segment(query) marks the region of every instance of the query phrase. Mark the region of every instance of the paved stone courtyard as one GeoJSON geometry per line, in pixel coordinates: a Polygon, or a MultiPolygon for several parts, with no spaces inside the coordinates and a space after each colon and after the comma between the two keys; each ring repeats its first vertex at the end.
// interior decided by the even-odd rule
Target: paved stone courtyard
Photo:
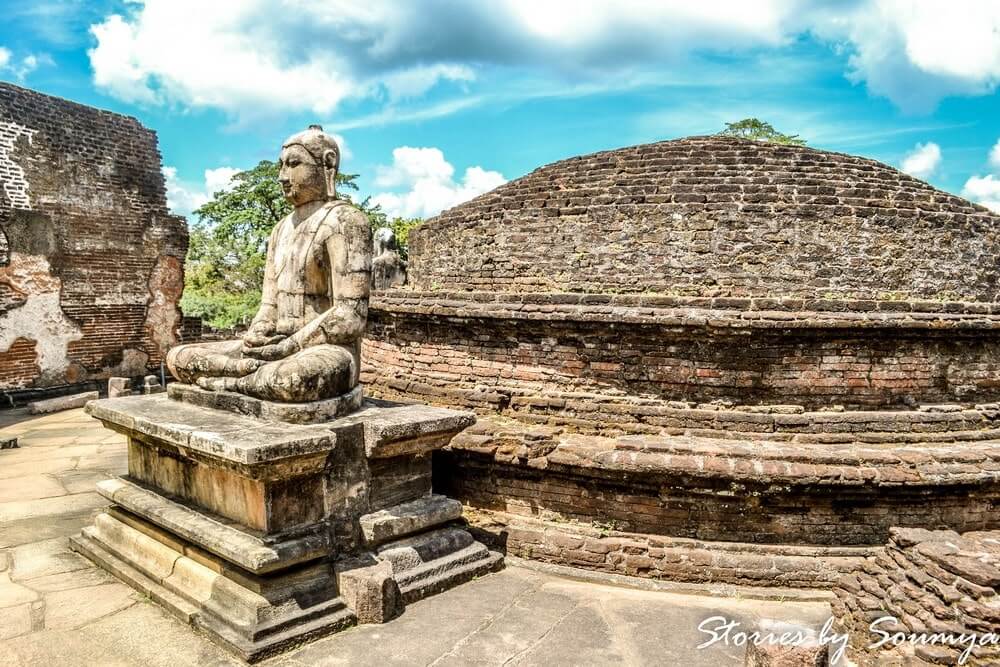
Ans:
{"type": "MultiPolygon", "coordinates": [[[[0,437],[18,436],[21,448],[0,451],[0,662],[5,665],[170,665],[237,665],[241,663],[137,593],[68,549],[67,538],[89,523],[94,512],[108,503],[94,491],[95,482],[127,470],[125,441],[77,409],[36,418],[19,411],[0,412],[0,437]]],[[[331,665],[654,665],[743,665],[743,648],[718,646],[699,651],[693,648],[707,637],[696,630],[701,620],[719,613],[748,625],[762,616],[819,625],[830,613],[826,603],[766,602],[734,598],[712,598],[584,583],[516,565],[410,606],[402,616],[386,625],[363,626],[321,640],[263,663],[282,666],[331,665]]]]}

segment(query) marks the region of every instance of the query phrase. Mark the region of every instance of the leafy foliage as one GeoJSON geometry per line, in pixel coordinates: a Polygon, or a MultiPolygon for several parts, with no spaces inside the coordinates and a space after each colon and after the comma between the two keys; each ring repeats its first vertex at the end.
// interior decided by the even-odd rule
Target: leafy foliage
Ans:
{"type": "MultiPolygon", "coordinates": [[[[278,163],[263,160],[255,168],[234,175],[231,189],[214,193],[213,199],[194,212],[198,219],[191,227],[189,249],[185,264],[185,288],[180,307],[186,315],[200,317],[212,327],[224,329],[246,325],[256,313],[259,306],[266,259],[266,244],[273,227],[292,209],[285,199],[278,181],[278,163]]],[[[371,206],[367,198],[357,206],[368,216],[373,227],[391,226],[396,232],[404,254],[407,231],[421,220],[388,219],[378,205],[371,206]]],[[[338,174],[338,195],[345,199],[352,200],[346,191],[357,191],[356,174],[338,174]]]]}
{"type": "Polygon", "coordinates": [[[787,135],[776,130],[771,124],[756,118],[748,118],[732,123],[726,123],[726,129],[718,133],[719,135],[791,145],[805,145],[806,141],[802,139],[797,135],[787,135]]]}

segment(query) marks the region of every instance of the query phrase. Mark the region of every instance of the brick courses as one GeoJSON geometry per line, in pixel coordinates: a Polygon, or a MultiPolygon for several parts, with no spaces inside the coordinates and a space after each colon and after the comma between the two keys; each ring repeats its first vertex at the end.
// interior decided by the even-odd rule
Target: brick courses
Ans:
{"type": "Polygon", "coordinates": [[[744,403],[794,403],[813,408],[835,405],[862,408],[899,408],[926,402],[990,402],[1000,397],[1000,317],[975,311],[978,304],[957,304],[973,312],[884,312],[709,310],[690,307],[652,308],[461,301],[429,295],[392,292],[373,298],[364,356],[372,371],[366,380],[381,385],[408,381],[447,398],[487,393],[515,395],[521,390],[614,392],[704,403],[718,399],[744,403]]]}
{"type": "Polygon", "coordinates": [[[548,165],[440,215],[411,232],[409,239],[410,283],[418,289],[524,292],[657,293],[706,297],[901,298],[982,301],[996,300],[998,239],[995,214],[873,160],[807,148],[720,137],[693,137],[580,156],[548,165]]]}

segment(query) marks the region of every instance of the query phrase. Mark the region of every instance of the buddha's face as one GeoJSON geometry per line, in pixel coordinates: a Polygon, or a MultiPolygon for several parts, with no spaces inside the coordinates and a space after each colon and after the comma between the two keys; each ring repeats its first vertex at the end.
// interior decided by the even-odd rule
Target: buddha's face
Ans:
{"type": "Polygon", "coordinates": [[[279,161],[279,172],[278,179],[287,200],[294,206],[300,206],[313,201],[324,200],[327,196],[324,169],[303,146],[293,144],[282,149],[279,161]]]}

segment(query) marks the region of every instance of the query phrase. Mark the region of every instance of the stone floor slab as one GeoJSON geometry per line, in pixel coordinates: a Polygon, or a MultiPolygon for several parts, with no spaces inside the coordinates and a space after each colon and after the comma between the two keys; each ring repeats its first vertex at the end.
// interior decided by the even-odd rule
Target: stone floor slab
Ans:
{"type": "Polygon", "coordinates": [[[83,493],[35,500],[0,503],[0,525],[24,519],[38,519],[50,516],[75,513],[91,510],[95,510],[108,505],[107,501],[95,492],[83,493]]]}
{"type": "Polygon", "coordinates": [[[50,516],[41,521],[32,518],[0,524],[0,548],[8,548],[48,539],[66,536],[77,533],[85,526],[93,523],[94,510],[84,510],[77,512],[50,516]]]}
{"type": "Polygon", "coordinates": [[[12,638],[30,633],[32,629],[32,624],[31,603],[26,603],[16,606],[3,609],[0,615],[0,640],[12,638]]]}
{"type": "Polygon", "coordinates": [[[115,578],[103,570],[95,568],[85,569],[40,576],[25,581],[24,586],[37,593],[44,593],[97,586],[117,582],[115,578]]]}
{"type": "Polygon", "coordinates": [[[30,589],[11,581],[9,573],[5,572],[0,575],[0,609],[6,609],[35,601],[38,597],[37,593],[30,589]]]}
{"type": "Polygon", "coordinates": [[[50,476],[59,482],[69,494],[84,493],[94,491],[98,482],[112,477],[114,475],[97,470],[84,469],[82,470],[72,470],[55,473],[50,476]]]}
{"type": "Polygon", "coordinates": [[[56,479],[47,475],[28,475],[6,480],[0,485],[0,504],[11,502],[34,500],[57,496],[66,495],[68,490],[56,479]]]}
{"type": "Polygon", "coordinates": [[[0,483],[7,480],[30,475],[56,473],[76,469],[80,459],[74,457],[60,457],[34,461],[10,462],[6,460],[6,454],[18,450],[3,450],[3,465],[0,465],[0,483]]]}
{"type": "Polygon", "coordinates": [[[53,592],[45,595],[44,625],[46,629],[72,629],[80,627],[100,618],[113,614],[135,604],[139,598],[139,594],[124,584],[115,582],[92,587],[72,589],[53,592]]]}
{"type": "Polygon", "coordinates": [[[70,551],[67,539],[60,537],[32,543],[13,548],[11,552],[13,564],[10,571],[10,578],[17,583],[26,582],[35,578],[76,571],[90,569],[93,565],[80,555],[70,551]]]}

